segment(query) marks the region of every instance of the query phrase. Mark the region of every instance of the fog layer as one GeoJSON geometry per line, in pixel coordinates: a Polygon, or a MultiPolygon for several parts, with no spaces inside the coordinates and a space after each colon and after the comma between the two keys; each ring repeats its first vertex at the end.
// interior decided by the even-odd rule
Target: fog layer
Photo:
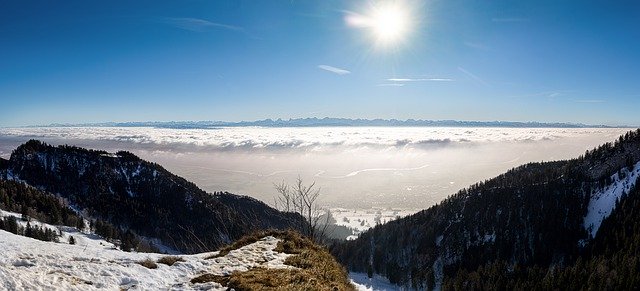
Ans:
{"type": "Polygon", "coordinates": [[[573,158],[602,143],[614,140],[629,129],[459,128],[410,127],[343,127],[275,128],[241,127],[209,129],[174,129],[102,127],[58,128],[0,128],[0,156],[7,158],[15,147],[31,138],[39,139],[52,144],[69,144],[108,151],[129,150],[144,159],[159,163],[169,170],[192,181],[207,191],[225,191],[252,196],[268,203],[272,202],[275,194],[272,184],[284,180],[292,183],[298,175],[308,182],[314,181],[322,187],[323,203],[330,207],[368,208],[373,206],[411,208],[426,208],[472,183],[495,176],[515,166],[534,161],[544,161],[573,158]]]}

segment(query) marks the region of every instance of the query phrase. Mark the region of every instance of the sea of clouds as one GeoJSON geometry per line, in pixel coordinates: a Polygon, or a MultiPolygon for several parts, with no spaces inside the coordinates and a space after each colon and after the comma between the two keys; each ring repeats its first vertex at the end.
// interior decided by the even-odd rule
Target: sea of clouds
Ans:
{"type": "Polygon", "coordinates": [[[322,188],[323,202],[331,206],[347,206],[353,208],[386,207],[425,208],[438,202],[465,186],[497,175],[511,168],[527,162],[556,160],[575,157],[600,144],[614,140],[629,129],[607,128],[481,128],[464,127],[450,128],[428,127],[303,127],[287,128],[231,127],[207,129],[174,129],[143,127],[44,127],[40,128],[0,128],[0,157],[8,158],[14,148],[29,139],[39,139],[52,144],[68,144],[110,151],[128,150],[143,158],[160,164],[171,171],[192,181],[207,191],[226,191],[253,196],[269,203],[274,197],[273,183],[284,180],[291,182],[298,176],[309,182],[314,181],[322,188]]]}
{"type": "Polygon", "coordinates": [[[531,142],[594,135],[604,135],[614,137],[626,130],[596,128],[592,129],[504,128],[448,128],[426,127],[316,127],[272,128],[250,127],[235,127],[204,129],[174,129],[139,127],[45,127],[41,128],[0,128],[0,135],[7,136],[47,139],[84,140],[95,140],[160,145],[187,145],[220,149],[257,149],[264,148],[269,149],[290,148],[317,150],[327,146],[370,147],[403,147],[442,146],[456,144],[510,142],[531,142]]]}

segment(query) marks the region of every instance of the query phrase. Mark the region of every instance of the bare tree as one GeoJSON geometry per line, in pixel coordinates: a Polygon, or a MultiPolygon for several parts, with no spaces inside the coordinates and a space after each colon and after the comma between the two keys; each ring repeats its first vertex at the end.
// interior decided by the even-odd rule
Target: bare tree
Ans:
{"type": "Polygon", "coordinates": [[[284,180],[279,184],[274,183],[274,187],[279,195],[275,197],[275,208],[281,211],[286,212],[298,212],[291,208],[293,208],[292,194],[289,186],[284,180]]]}
{"type": "Polygon", "coordinates": [[[323,216],[323,209],[319,207],[317,199],[320,195],[320,188],[316,186],[315,181],[309,185],[305,185],[301,177],[297,177],[295,185],[291,186],[284,181],[278,184],[273,184],[279,195],[275,198],[275,205],[277,209],[287,212],[294,212],[299,214],[305,219],[300,223],[299,228],[303,233],[316,242],[320,242],[324,237],[328,225],[329,215],[323,216]],[[326,221],[321,221],[323,217],[326,217],[326,221]]]}

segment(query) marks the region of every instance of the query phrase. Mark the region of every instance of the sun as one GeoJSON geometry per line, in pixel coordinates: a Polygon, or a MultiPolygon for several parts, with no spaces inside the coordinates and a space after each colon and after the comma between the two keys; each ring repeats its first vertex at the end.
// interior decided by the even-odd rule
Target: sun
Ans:
{"type": "Polygon", "coordinates": [[[385,43],[392,43],[401,40],[407,34],[409,15],[405,10],[396,3],[392,3],[374,8],[371,17],[371,27],[378,41],[385,43]]]}
{"type": "Polygon", "coordinates": [[[389,46],[396,46],[406,40],[413,24],[411,12],[408,5],[402,1],[396,1],[390,0],[376,2],[371,4],[365,13],[347,12],[345,19],[347,25],[355,28],[359,28],[367,31],[369,38],[373,40],[376,46],[388,47],[389,46]]]}

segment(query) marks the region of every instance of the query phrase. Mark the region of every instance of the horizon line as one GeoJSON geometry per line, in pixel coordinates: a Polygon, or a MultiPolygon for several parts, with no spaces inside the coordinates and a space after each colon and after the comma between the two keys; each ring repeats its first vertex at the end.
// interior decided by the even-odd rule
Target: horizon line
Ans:
{"type": "Polygon", "coordinates": [[[287,127],[287,123],[293,127],[319,127],[323,126],[334,127],[340,126],[359,127],[367,126],[378,127],[384,126],[397,127],[417,126],[432,127],[443,126],[466,127],[520,127],[525,128],[529,126],[540,128],[546,127],[553,128],[569,127],[590,128],[638,128],[638,126],[630,125],[588,124],[577,122],[570,122],[520,121],[496,120],[485,121],[473,120],[439,119],[416,119],[412,118],[404,119],[388,118],[390,119],[378,118],[371,119],[367,118],[320,117],[300,117],[302,118],[274,119],[270,118],[251,120],[232,121],[216,120],[190,120],[150,121],[116,121],[73,123],[54,123],[35,125],[9,126],[0,126],[0,128],[22,128],[47,127],[164,127],[185,128],[199,128],[192,125],[199,125],[203,128],[215,126],[224,127],[258,126],[277,127],[287,127]],[[306,121],[317,121],[320,123],[308,124],[294,124],[306,121]],[[374,124],[363,124],[365,123],[376,123],[374,124]],[[342,122],[340,125],[335,122],[342,122]],[[184,127],[190,125],[193,127],[184,127]]]}

